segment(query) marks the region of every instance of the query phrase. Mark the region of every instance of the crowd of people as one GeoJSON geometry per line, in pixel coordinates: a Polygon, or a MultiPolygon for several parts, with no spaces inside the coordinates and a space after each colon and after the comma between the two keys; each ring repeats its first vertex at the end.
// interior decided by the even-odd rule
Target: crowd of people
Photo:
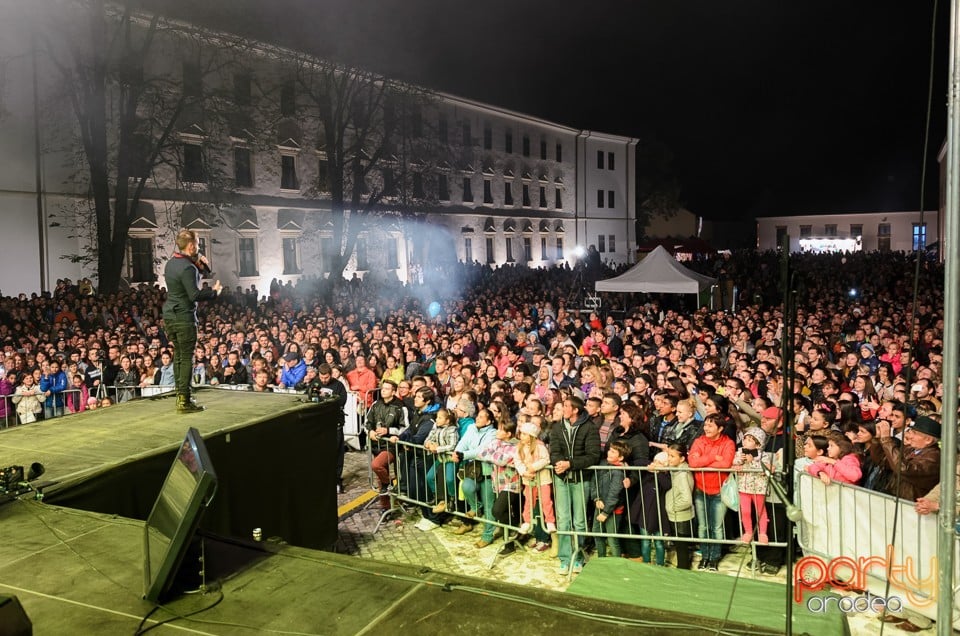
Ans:
{"type": "MultiPolygon", "coordinates": [[[[600,310],[578,310],[575,285],[617,273],[602,266],[579,272],[564,265],[548,269],[459,263],[424,272],[417,284],[353,281],[335,285],[309,276],[294,284],[274,284],[262,299],[256,290],[225,290],[201,307],[192,379],[195,385],[233,385],[264,392],[280,388],[306,391],[335,382],[356,393],[364,406],[374,471],[386,498],[392,488],[423,505],[422,530],[449,524],[461,535],[480,527],[477,549],[488,547],[505,526],[516,530],[501,550],[508,552],[528,537],[566,572],[581,567],[584,549],[664,564],[664,541],[617,539],[621,534],[701,538],[699,569],[715,570],[724,546],[708,540],[757,541],[757,569],[775,574],[784,561],[784,506],[770,488],[787,463],[784,452],[795,447],[796,467],[828,483],[845,482],[912,500],[921,514],[937,511],[943,321],[943,266],[911,253],[794,254],[790,295],[797,309],[789,321],[783,313],[778,254],[744,252],[694,260],[689,267],[736,284],[735,306],[722,309],[699,308],[683,298],[604,294],[600,310]],[[731,525],[722,491],[730,474],[736,475],[738,512],[731,525]],[[782,354],[785,338],[792,346],[792,384],[782,354]],[[573,544],[571,533],[603,533],[594,540],[573,544]],[[785,404],[797,434],[784,436],[785,404]],[[912,310],[914,271],[922,301],[912,310]]],[[[103,296],[65,280],[50,294],[0,298],[0,403],[4,423],[12,426],[132,399],[148,387],[173,386],[172,353],[160,313],[165,290],[152,285],[103,296]]],[[[693,567],[692,544],[675,540],[677,566],[693,567]]]]}

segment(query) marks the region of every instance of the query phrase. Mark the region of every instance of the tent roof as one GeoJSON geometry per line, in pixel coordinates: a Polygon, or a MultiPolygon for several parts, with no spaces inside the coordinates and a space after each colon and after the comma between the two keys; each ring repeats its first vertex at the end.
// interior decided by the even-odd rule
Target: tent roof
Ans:
{"type": "Polygon", "coordinates": [[[658,246],[631,269],[616,277],[596,282],[595,291],[620,292],[668,293],[687,293],[694,294],[715,284],[717,280],[692,271],[683,266],[662,246],[658,246]]]}

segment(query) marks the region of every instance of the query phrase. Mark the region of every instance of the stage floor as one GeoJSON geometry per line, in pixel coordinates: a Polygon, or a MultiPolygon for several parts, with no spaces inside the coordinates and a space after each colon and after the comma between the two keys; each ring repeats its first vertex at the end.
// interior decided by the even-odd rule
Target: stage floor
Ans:
{"type": "MultiPolygon", "coordinates": [[[[517,632],[582,634],[597,633],[621,634],[656,633],[658,624],[679,621],[677,615],[599,600],[432,571],[427,567],[403,566],[287,546],[262,545],[244,549],[255,559],[243,570],[219,582],[208,579],[208,584],[221,591],[179,597],[166,607],[180,616],[209,607],[195,616],[151,630],[156,633],[236,634],[275,631],[330,635],[383,634],[504,634],[517,632]]],[[[38,634],[132,634],[153,605],[142,600],[142,522],[58,507],[29,500],[15,500],[0,507],[0,527],[4,527],[4,541],[0,542],[0,593],[17,595],[38,634]]],[[[670,633],[701,634],[707,629],[702,622],[670,633]]],[[[207,551],[208,570],[217,570],[217,548],[207,551]]],[[[163,620],[172,616],[166,609],[160,609],[149,620],[163,620]]]]}

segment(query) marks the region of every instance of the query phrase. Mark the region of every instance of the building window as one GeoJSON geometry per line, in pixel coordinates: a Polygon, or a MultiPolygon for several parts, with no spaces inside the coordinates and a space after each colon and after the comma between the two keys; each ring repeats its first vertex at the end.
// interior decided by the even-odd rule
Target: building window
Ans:
{"type": "Polygon", "coordinates": [[[851,224],[850,229],[850,236],[855,238],[858,237],[862,238],[863,234],[863,224],[851,224]]]}
{"type": "Polygon", "coordinates": [[[486,244],[486,261],[488,264],[492,264],[496,262],[495,254],[495,250],[494,239],[491,237],[487,237],[485,242],[486,244]]]}
{"type": "Polygon", "coordinates": [[[888,223],[880,223],[877,231],[878,239],[878,251],[885,252],[890,251],[891,241],[891,225],[888,223]]]}
{"type": "Polygon", "coordinates": [[[607,167],[610,171],[615,169],[615,156],[613,152],[607,152],[607,167]]]}
{"type": "Polygon", "coordinates": [[[397,240],[392,237],[388,237],[386,241],[387,253],[387,257],[386,268],[394,270],[399,269],[399,264],[397,240]]]}
{"type": "Polygon", "coordinates": [[[462,125],[462,146],[468,146],[472,145],[471,132],[471,127],[469,122],[464,122],[462,125]]]}
{"type": "Polygon", "coordinates": [[[291,117],[295,116],[296,110],[296,94],[294,80],[288,80],[281,86],[280,101],[280,114],[284,117],[291,117]]]}
{"type": "Polygon", "coordinates": [[[810,238],[812,235],[812,225],[801,225],[799,229],[800,235],[799,233],[799,238],[803,239],[804,238],[810,238]]]}
{"type": "Polygon", "coordinates": [[[605,192],[601,189],[597,191],[597,208],[604,208],[605,198],[605,192]]]}
{"type": "Polygon", "coordinates": [[[559,187],[555,189],[555,209],[559,210],[562,209],[562,199],[561,190],[559,187]]]}
{"type": "Polygon", "coordinates": [[[837,224],[825,224],[825,230],[824,234],[829,237],[833,237],[837,236],[837,224]]]}
{"type": "Polygon", "coordinates": [[[525,262],[532,262],[532,241],[530,237],[523,237],[523,241],[524,257],[525,262]]]}
{"type": "Polygon", "coordinates": [[[547,238],[542,236],[540,240],[541,254],[541,260],[548,260],[547,243],[547,238]]]}
{"type": "Polygon", "coordinates": [[[556,239],[556,259],[561,261],[564,257],[564,253],[563,238],[559,236],[556,239]]]}
{"type": "Polygon", "coordinates": [[[607,192],[607,207],[611,209],[615,208],[615,194],[613,190],[607,192]]]}
{"type": "Polygon", "coordinates": [[[547,206],[546,190],[545,186],[539,186],[539,208],[546,208],[547,206]]]}
{"type": "Polygon", "coordinates": [[[154,264],[154,254],[153,239],[149,237],[129,237],[129,261],[130,265],[129,270],[129,279],[131,283],[151,283],[155,281],[154,264]]]}
{"type": "Polygon", "coordinates": [[[547,160],[547,142],[545,138],[542,138],[540,142],[540,156],[541,160],[547,160]]]}
{"type": "Polygon", "coordinates": [[[468,237],[464,237],[464,259],[466,263],[472,263],[473,261],[472,242],[472,238],[468,237]]]}
{"type": "Polygon", "coordinates": [[[489,124],[485,126],[483,134],[483,144],[484,150],[492,150],[492,130],[489,124]]]}
{"type": "Polygon", "coordinates": [[[448,179],[446,174],[439,174],[438,177],[438,199],[441,201],[449,201],[450,199],[448,183],[448,179]]]}
{"type": "Polygon", "coordinates": [[[612,253],[616,253],[615,242],[615,235],[610,234],[612,235],[608,235],[608,252],[612,253]]]}
{"type": "Polygon", "coordinates": [[[598,149],[597,154],[597,168],[600,169],[604,169],[604,152],[598,149]]]}
{"type": "Polygon", "coordinates": [[[557,163],[558,162],[562,162],[562,144],[558,142],[556,145],[556,152],[555,154],[557,163]]]}
{"type": "Polygon", "coordinates": [[[512,239],[509,237],[507,237],[505,242],[506,258],[506,262],[513,263],[514,259],[512,251],[512,239]]]}
{"type": "Polygon", "coordinates": [[[251,277],[258,276],[257,263],[256,238],[252,237],[242,237],[238,239],[239,271],[239,277],[251,277]]]}
{"type": "Polygon", "coordinates": [[[283,154],[281,157],[281,189],[286,190],[299,190],[299,183],[296,168],[296,156],[289,154],[283,154]]]}
{"type": "Polygon", "coordinates": [[[504,206],[513,206],[512,183],[511,181],[504,181],[504,206]]]}
{"type": "Polygon", "coordinates": [[[199,98],[202,94],[202,76],[199,65],[193,63],[185,62],[182,67],[183,78],[183,93],[185,97],[199,98]]]}
{"type": "Polygon", "coordinates": [[[530,207],[531,203],[530,204],[529,184],[523,184],[522,189],[522,207],[530,207]]]}
{"type": "Polygon", "coordinates": [[[441,116],[438,122],[438,139],[441,144],[448,144],[448,127],[447,120],[445,116],[441,116]]]}
{"type": "Polygon", "coordinates": [[[251,151],[247,148],[234,148],[235,174],[235,183],[237,187],[248,188],[253,186],[251,151]]]}
{"type": "Polygon", "coordinates": [[[296,237],[283,237],[282,242],[283,268],[283,275],[300,274],[298,254],[298,241],[296,237]]]}
{"type": "Polygon", "coordinates": [[[524,157],[529,157],[530,153],[530,140],[528,135],[524,135],[522,141],[522,153],[524,157]]]}
{"type": "Polygon", "coordinates": [[[483,200],[483,204],[493,204],[493,199],[490,179],[484,179],[483,200]]]}
{"type": "Polygon", "coordinates": [[[511,130],[505,130],[505,152],[509,154],[513,152],[513,136],[511,130]]]}
{"type": "Polygon", "coordinates": [[[369,270],[369,264],[367,244],[366,239],[358,238],[356,244],[355,250],[356,258],[356,270],[363,271],[369,270]]]}
{"type": "Polygon", "coordinates": [[[605,235],[598,235],[597,248],[598,253],[604,253],[606,250],[605,235]]]}
{"type": "Polygon", "coordinates": [[[197,237],[198,254],[205,256],[209,262],[211,259],[211,255],[208,249],[208,240],[206,236],[198,234],[197,237]]]}
{"type": "Polygon", "coordinates": [[[246,106],[250,104],[252,100],[252,79],[250,73],[237,73],[233,75],[234,91],[234,99],[236,104],[242,106],[246,106]]]}
{"type": "Polygon", "coordinates": [[[777,226],[776,231],[776,245],[778,249],[782,249],[786,240],[787,232],[786,226],[777,226]]]}
{"type": "Polygon", "coordinates": [[[422,199],[425,195],[423,187],[423,180],[421,172],[412,172],[412,179],[413,197],[417,199],[422,199]]]}
{"type": "Polygon", "coordinates": [[[329,178],[328,174],[329,168],[329,164],[326,158],[320,158],[318,161],[318,166],[317,187],[320,192],[329,192],[330,189],[329,184],[329,178]]]}
{"type": "Polygon", "coordinates": [[[322,237],[320,241],[321,253],[321,273],[327,274],[331,272],[333,262],[334,258],[338,256],[337,252],[335,251],[332,237],[322,237]]]}
{"type": "Polygon", "coordinates": [[[472,185],[470,177],[463,177],[463,196],[462,198],[463,202],[468,203],[473,202],[472,185]]]}
{"type": "Polygon", "coordinates": [[[203,160],[202,147],[198,144],[185,143],[183,146],[183,156],[182,179],[184,183],[204,183],[206,180],[203,165],[203,160]]]}
{"type": "Polygon", "coordinates": [[[925,249],[927,240],[927,228],[926,223],[914,223],[912,227],[912,247],[913,251],[919,251],[925,249]]]}

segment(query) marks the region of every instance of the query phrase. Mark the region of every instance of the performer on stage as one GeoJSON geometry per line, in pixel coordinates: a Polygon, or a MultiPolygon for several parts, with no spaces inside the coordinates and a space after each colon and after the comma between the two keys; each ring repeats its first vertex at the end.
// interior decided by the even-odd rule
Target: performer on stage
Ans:
{"type": "Polygon", "coordinates": [[[219,295],[222,288],[219,280],[215,281],[212,288],[200,289],[201,272],[210,273],[209,263],[204,256],[198,254],[196,234],[192,230],[184,229],[178,233],[176,240],[177,250],[165,266],[165,277],[167,297],[163,307],[164,328],[170,341],[174,346],[174,357],[173,361],[178,413],[200,412],[204,408],[191,400],[191,376],[193,363],[192,358],[197,340],[197,302],[212,299],[219,295]]]}

